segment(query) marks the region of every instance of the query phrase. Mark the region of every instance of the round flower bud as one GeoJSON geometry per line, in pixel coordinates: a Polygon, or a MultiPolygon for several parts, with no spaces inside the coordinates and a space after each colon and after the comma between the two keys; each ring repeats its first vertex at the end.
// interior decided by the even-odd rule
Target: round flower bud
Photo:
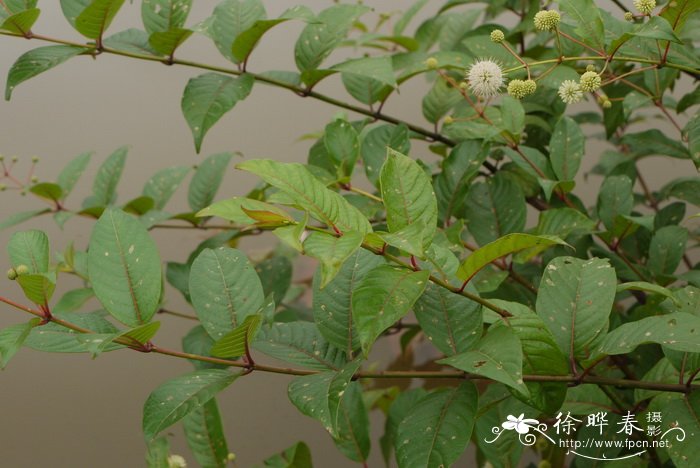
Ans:
{"type": "Polygon", "coordinates": [[[30,180],[31,180],[32,183],[36,184],[39,180],[40,179],[36,176],[32,176],[30,180]]]}
{"type": "Polygon", "coordinates": [[[21,196],[25,196],[27,195],[27,191],[25,190],[21,190],[20,193],[21,196]]]}
{"type": "Polygon", "coordinates": [[[29,273],[29,269],[27,265],[21,264],[15,268],[15,270],[18,276],[20,276],[25,275],[29,273]]]}
{"type": "Polygon", "coordinates": [[[591,64],[589,64],[588,66],[587,64],[586,71],[589,72],[595,72],[596,70],[596,69],[595,65],[591,64]]]}
{"type": "Polygon", "coordinates": [[[542,31],[550,31],[558,27],[561,17],[559,12],[555,10],[542,10],[535,14],[534,20],[534,24],[536,29],[542,31]]]}
{"type": "Polygon", "coordinates": [[[171,455],[167,458],[168,468],[186,468],[187,466],[186,460],[183,457],[179,455],[171,455]]]}
{"type": "Polygon", "coordinates": [[[425,65],[430,69],[437,69],[439,63],[437,59],[433,57],[429,57],[425,62],[425,65]]]}
{"type": "Polygon", "coordinates": [[[609,99],[605,99],[602,104],[602,107],[605,109],[609,109],[612,107],[612,103],[609,99]]]}
{"type": "Polygon", "coordinates": [[[578,102],[582,99],[583,95],[580,85],[576,82],[572,80],[566,80],[562,82],[559,88],[558,93],[563,102],[567,104],[573,104],[578,102]]]}
{"type": "Polygon", "coordinates": [[[469,85],[466,81],[463,81],[459,83],[459,85],[460,89],[464,90],[468,89],[469,85]]]}
{"type": "Polygon", "coordinates": [[[6,190],[7,188],[8,187],[4,184],[0,184],[0,192],[2,192],[6,190]]]}
{"type": "Polygon", "coordinates": [[[648,15],[655,9],[656,5],[656,0],[634,0],[633,4],[638,11],[643,14],[648,15]]]}
{"type": "Polygon", "coordinates": [[[236,459],[236,455],[233,453],[229,453],[227,456],[227,461],[235,461],[236,459]]]}
{"type": "Polygon", "coordinates": [[[624,17],[625,21],[631,22],[634,21],[634,14],[630,12],[625,12],[624,17]]]}
{"type": "Polygon", "coordinates": [[[454,118],[453,117],[448,115],[449,116],[445,116],[443,120],[444,124],[447,125],[451,124],[454,122],[454,118]]]}
{"type": "Polygon", "coordinates": [[[521,99],[527,95],[527,87],[524,81],[519,79],[515,79],[510,81],[507,87],[507,91],[509,95],[517,99],[521,99]]]}
{"type": "Polygon", "coordinates": [[[587,71],[581,76],[580,81],[580,86],[582,91],[587,92],[591,92],[601,88],[602,80],[599,74],[593,71],[587,71]]]}
{"type": "Polygon", "coordinates": [[[534,80],[530,79],[524,81],[524,85],[527,95],[530,95],[534,93],[537,89],[537,84],[534,80]]]}
{"type": "Polygon", "coordinates": [[[15,279],[19,276],[14,268],[12,268],[7,271],[7,278],[12,281],[17,280],[15,279]]]}
{"type": "Polygon", "coordinates": [[[37,156],[33,156],[32,159],[32,163],[36,163],[35,164],[39,162],[40,160],[41,159],[37,156]]]}
{"type": "Polygon", "coordinates": [[[505,37],[504,32],[498,29],[494,29],[490,34],[490,38],[492,42],[497,43],[502,43],[505,39],[505,37]]]}
{"type": "Polygon", "coordinates": [[[552,468],[551,462],[547,460],[542,460],[538,463],[537,468],[552,468]]]}
{"type": "Polygon", "coordinates": [[[16,163],[18,161],[18,157],[17,156],[13,156],[11,159],[12,164],[13,163],[16,163]]]}
{"type": "Polygon", "coordinates": [[[0,162],[4,161],[4,159],[5,159],[3,155],[0,155],[0,162]]]}

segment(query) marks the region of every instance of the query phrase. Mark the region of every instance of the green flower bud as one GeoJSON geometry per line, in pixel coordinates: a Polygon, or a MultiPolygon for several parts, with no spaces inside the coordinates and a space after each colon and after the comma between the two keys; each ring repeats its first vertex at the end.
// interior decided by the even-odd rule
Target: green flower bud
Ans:
{"type": "Polygon", "coordinates": [[[469,84],[465,81],[461,81],[459,85],[460,89],[464,90],[468,89],[469,84]]]}
{"type": "Polygon", "coordinates": [[[32,176],[30,180],[31,180],[32,183],[36,184],[39,180],[40,179],[36,176],[32,176]]]}
{"type": "Polygon", "coordinates": [[[534,93],[537,89],[537,84],[534,80],[530,79],[524,81],[525,90],[528,96],[534,93]]]}
{"type": "Polygon", "coordinates": [[[32,159],[32,163],[36,163],[35,164],[39,162],[40,160],[41,159],[37,156],[33,156],[32,159]]]}
{"type": "Polygon", "coordinates": [[[12,268],[7,271],[7,278],[12,281],[17,280],[15,279],[19,276],[18,275],[15,269],[12,268]]]}
{"type": "Polygon", "coordinates": [[[555,10],[542,10],[535,14],[534,20],[534,24],[536,29],[542,31],[550,31],[557,28],[560,22],[561,16],[559,12],[555,10]]]}
{"type": "Polygon", "coordinates": [[[7,188],[8,187],[4,184],[0,184],[0,192],[2,192],[6,190],[7,188]]]}
{"type": "Polygon", "coordinates": [[[634,0],[633,4],[638,11],[643,14],[647,15],[651,14],[656,7],[656,0],[634,0]]]}
{"type": "Polygon", "coordinates": [[[13,163],[16,163],[18,161],[18,157],[17,156],[13,156],[11,159],[12,164],[13,163]]]}
{"type": "Polygon", "coordinates": [[[27,191],[25,190],[21,190],[20,193],[21,196],[25,196],[27,195],[27,191]]]}
{"type": "Polygon", "coordinates": [[[439,64],[438,60],[432,56],[425,61],[425,65],[430,69],[437,69],[439,64]]]}
{"type": "Polygon", "coordinates": [[[5,158],[3,155],[0,155],[0,162],[3,162],[5,158]]]}
{"type": "Polygon", "coordinates": [[[587,64],[586,71],[589,72],[595,72],[596,70],[596,69],[595,65],[591,64],[589,64],[588,66],[587,64]]]}
{"type": "Polygon", "coordinates": [[[15,270],[18,276],[20,276],[25,275],[29,273],[29,269],[27,265],[21,264],[15,268],[15,270]]]}
{"type": "Polygon", "coordinates": [[[167,458],[168,468],[186,468],[187,466],[186,460],[183,457],[179,455],[171,455],[167,458]]]}
{"type": "Polygon", "coordinates": [[[607,99],[603,101],[602,106],[604,109],[608,109],[612,107],[612,102],[608,99],[607,99]]]}
{"type": "Polygon", "coordinates": [[[490,38],[492,42],[497,43],[502,43],[505,39],[505,37],[504,32],[498,29],[494,29],[490,34],[490,38]]]}
{"type": "Polygon", "coordinates": [[[550,462],[547,460],[542,460],[538,463],[537,468],[550,468],[552,467],[551,462],[550,462]]]}
{"type": "Polygon", "coordinates": [[[599,74],[593,71],[587,71],[581,76],[580,81],[580,86],[582,91],[587,92],[591,92],[601,88],[602,80],[599,74]]]}
{"type": "Polygon", "coordinates": [[[634,21],[634,14],[630,12],[625,12],[624,17],[625,21],[631,22],[634,21]]]}
{"type": "Polygon", "coordinates": [[[525,97],[528,93],[527,91],[528,87],[523,80],[515,79],[510,81],[507,87],[507,91],[509,95],[517,99],[521,99],[525,97]]]}
{"type": "Polygon", "coordinates": [[[448,115],[449,116],[444,117],[443,121],[445,125],[448,125],[453,123],[454,122],[454,118],[453,117],[448,115]]]}

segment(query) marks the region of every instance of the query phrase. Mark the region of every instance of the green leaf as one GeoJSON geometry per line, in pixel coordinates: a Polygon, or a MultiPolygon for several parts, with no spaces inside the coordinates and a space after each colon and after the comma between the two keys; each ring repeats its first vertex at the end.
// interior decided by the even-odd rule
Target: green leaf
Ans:
{"type": "Polygon", "coordinates": [[[358,18],[370,9],[366,6],[360,5],[338,4],[319,12],[317,22],[307,25],[302,32],[295,45],[295,59],[298,69],[302,72],[318,69],[321,64],[340,43],[358,18]]]}
{"type": "Polygon", "coordinates": [[[362,140],[361,150],[361,154],[363,161],[366,175],[373,185],[378,186],[381,169],[386,158],[387,149],[390,148],[403,154],[408,154],[411,147],[409,137],[409,130],[404,124],[398,125],[393,125],[387,124],[373,128],[367,132],[362,140]]]}
{"type": "Polygon", "coordinates": [[[312,232],[303,244],[305,254],[320,261],[321,277],[320,289],[325,288],[332,279],[336,276],[340,269],[342,264],[359,248],[363,240],[362,234],[352,231],[348,231],[343,236],[339,237],[319,232],[312,232]]]}
{"type": "Polygon", "coordinates": [[[445,364],[466,372],[484,376],[502,383],[516,390],[523,395],[529,396],[529,392],[523,381],[523,357],[521,343],[516,334],[510,329],[506,327],[492,327],[471,350],[437,361],[438,363],[445,364]]]}
{"type": "Polygon", "coordinates": [[[414,388],[399,393],[389,407],[386,418],[384,435],[380,440],[381,447],[385,462],[388,465],[394,448],[396,444],[396,435],[398,427],[401,422],[408,414],[412,412],[418,402],[427,396],[427,391],[423,388],[414,388]]]}
{"type": "Polygon", "coordinates": [[[116,188],[121,178],[129,148],[125,146],[119,148],[107,158],[98,170],[93,183],[93,196],[84,202],[84,207],[105,206],[112,204],[116,198],[116,188]]]}
{"type": "Polygon", "coordinates": [[[363,397],[362,387],[359,382],[351,381],[342,394],[342,398],[339,411],[337,434],[334,438],[334,442],[339,451],[351,460],[360,463],[366,464],[370,449],[370,437],[369,430],[370,426],[368,412],[363,397]]]}
{"type": "Polygon", "coordinates": [[[256,314],[247,316],[240,325],[217,341],[211,349],[211,356],[227,358],[236,357],[245,355],[250,344],[253,340],[261,325],[262,317],[256,314]]]}
{"type": "MultiPolygon", "coordinates": [[[[51,322],[33,329],[23,345],[39,351],[57,353],[81,353],[89,351],[82,339],[84,335],[51,322]]],[[[54,316],[99,334],[110,334],[118,332],[117,328],[104,318],[104,311],[86,313],[56,312],[54,316]]],[[[108,350],[121,349],[121,345],[111,344],[108,350]]]]}
{"type": "Polygon", "coordinates": [[[93,153],[91,152],[87,152],[79,155],[70,161],[60,173],[57,178],[57,184],[62,188],[62,199],[65,199],[73,189],[89,163],[93,153]]]}
{"type": "Polygon", "coordinates": [[[13,91],[17,85],[46,71],[60,64],[77,55],[81,54],[87,50],[87,48],[63,45],[41,47],[28,51],[18,58],[12,66],[8,74],[5,95],[5,99],[9,102],[13,91]]]}
{"type": "Polygon", "coordinates": [[[448,357],[468,350],[480,339],[483,329],[481,306],[477,303],[430,282],[423,294],[415,304],[414,311],[422,330],[434,346],[448,357]]]}
{"type": "Polygon", "coordinates": [[[16,268],[21,265],[25,265],[28,269],[28,274],[35,274],[48,273],[49,269],[49,241],[47,236],[44,232],[36,230],[29,230],[31,231],[15,232],[7,245],[7,249],[12,266],[16,268]]]}
{"type": "Polygon", "coordinates": [[[160,32],[160,31],[152,33],[149,38],[149,43],[153,48],[156,51],[163,55],[172,57],[176,49],[181,45],[192,35],[194,31],[182,28],[175,28],[170,30],[160,32]]]}
{"type": "Polygon", "coordinates": [[[286,256],[282,254],[280,255],[274,255],[256,264],[255,268],[263,286],[264,293],[266,297],[271,296],[275,303],[282,303],[291,285],[293,270],[293,265],[291,260],[286,256]]]}
{"type": "Polygon", "coordinates": [[[652,129],[636,133],[626,133],[621,140],[623,144],[628,145],[631,152],[635,157],[639,158],[651,155],[658,155],[667,156],[680,159],[688,159],[689,155],[688,150],[681,141],[675,139],[671,139],[658,129],[652,129]]]}
{"type": "Polygon", "coordinates": [[[192,303],[201,322],[211,337],[218,341],[227,333],[233,330],[249,316],[255,314],[263,304],[263,289],[258,276],[245,254],[238,250],[225,247],[214,249],[204,249],[191,265],[189,287],[192,303]]]}
{"type": "Polygon", "coordinates": [[[281,190],[292,199],[295,204],[307,211],[315,218],[331,227],[334,227],[342,232],[355,231],[366,234],[372,230],[368,221],[360,211],[349,203],[339,194],[330,190],[303,165],[296,163],[282,163],[271,160],[261,159],[247,161],[237,165],[238,168],[256,174],[269,184],[281,190]]]}
{"type": "Polygon", "coordinates": [[[565,238],[574,231],[592,232],[595,227],[595,222],[579,211],[571,208],[554,208],[540,212],[538,224],[535,231],[539,235],[556,235],[561,238],[565,238]]]}
{"type": "Polygon", "coordinates": [[[550,148],[550,160],[555,174],[560,181],[574,180],[579,168],[584,154],[585,142],[584,136],[578,124],[572,119],[565,116],[558,122],[553,131],[549,146],[550,148]]]}
{"type": "Polygon", "coordinates": [[[251,75],[245,74],[235,78],[217,73],[210,72],[198,76],[189,80],[184,91],[181,103],[182,112],[192,132],[197,153],[199,154],[204,137],[209,130],[221,117],[249,95],[255,81],[251,75]]]}
{"type": "Polygon", "coordinates": [[[168,458],[170,453],[170,443],[166,436],[161,436],[148,443],[148,447],[146,457],[148,468],[169,468],[168,458]]]}
{"type": "Polygon", "coordinates": [[[513,233],[505,236],[478,249],[470,254],[461,264],[457,273],[458,278],[465,281],[469,281],[478,272],[486,266],[498,259],[507,255],[527,249],[537,248],[539,250],[555,245],[568,245],[558,237],[550,236],[536,236],[528,234],[513,233]]]}
{"type": "Polygon", "coordinates": [[[76,18],[74,26],[76,30],[88,38],[100,40],[123,4],[125,0],[93,0],[76,18]]]}
{"type": "Polygon", "coordinates": [[[144,31],[137,29],[131,28],[114,34],[104,39],[103,44],[107,47],[117,50],[139,54],[156,56],[157,52],[153,50],[149,43],[149,35],[144,31]]]}
{"type": "Polygon", "coordinates": [[[310,449],[308,447],[304,442],[298,442],[282,452],[264,460],[262,465],[256,465],[256,468],[312,468],[312,461],[310,449]]]}
{"type": "Polygon", "coordinates": [[[162,384],[150,394],[144,405],[143,414],[143,431],[147,441],[151,441],[161,432],[209,401],[218,393],[230,385],[240,374],[234,374],[226,370],[209,369],[195,371],[172,379],[162,384]]]}
{"type": "Polygon", "coordinates": [[[451,466],[462,455],[470,439],[476,417],[478,393],[472,382],[464,382],[457,387],[433,391],[416,404],[398,426],[396,437],[396,456],[399,468],[419,466],[451,466]]]}
{"type": "MultiPolygon", "coordinates": [[[[503,321],[498,322],[493,326],[500,327],[510,327],[521,342],[523,355],[523,374],[530,375],[567,375],[569,371],[569,365],[564,355],[559,348],[554,338],[545,325],[540,317],[529,308],[521,304],[491,299],[499,306],[509,311],[512,315],[507,322],[503,321]]],[[[530,394],[529,398],[525,398],[516,391],[514,395],[529,405],[547,414],[552,414],[559,410],[566,396],[567,390],[566,384],[554,382],[525,382],[530,394]]]]}
{"type": "Polygon", "coordinates": [[[520,136],[525,127],[525,111],[522,104],[519,99],[513,98],[507,95],[503,95],[501,103],[501,115],[504,129],[512,135],[516,142],[520,142],[520,136]]]}
{"type": "Polygon", "coordinates": [[[668,298],[674,303],[678,303],[678,300],[669,289],[658,285],[646,282],[640,281],[638,282],[630,282],[619,284],[617,287],[617,293],[624,291],[631,290],[643,291],[653,294],[658,294],[668,298]]]}
{"type": "Polygon", "coordinates": [[[700,394],[693,392],[674,399],[660,408],[663,412],[663,424],[664,432],[671,430],[665,439],[669,442],[667,452],[676,467],[681,468],[692,468],[695,464],[697,449],[697,441],[692,439],[700,430],[700,394]],[[683,429],[684,437],[676,430],[671,429],[677,427],[683,429]]]}
{"type": "Polygon", "coordinates": [[[353,351],[359,347],[359,342],[353,320],[353,310],[352,299],[354,290],[358,282],[371,270],[380,264],[384,263],[383,258],[360,248],[343,263],[334,279],[323,288],[321,288],[321,272],[320,267],[314,276],[313,285],[313,308],[314,320],[320,332],[326,340],[351,356],[353,351]]]}
{"type": "Polygon", "coordinates": [[[145,30],[150,34],[167,31],[177,28],[182,28],[185,23],[191,9],[192,4],[192,0],[143,0],[141,6],[141,14],[145,30]]]}
{"type": "Polygon", "coordinates": [[[21,35],[27,35],[38,18],[40,14],[40,10],[36,8],[32,8],[12,15],[6,18],[0,25],[0,29],[21,35]]]}
{"type": "Polygon", "coordinates": [[[183,418],[183,427],[188,445],[199,464],[206,467],[224,468],[228,463],[228,456],[229,452],[224,433],[223,426],[216,398],[213,398],[200,407],[195,409],[183,418]]]}
{"type": "Polygon", "coordinates": [[[383,332],[397,321],[405,316],[426,288],[429,276],[429,271],[413,271],[394,267],[387,265],[380,265],[369,272],[360,282],[354,291],[352,298],[353,317],[356,325],[363,353],[366,357],[375,341],[383,332]]]}
{"type": "Polygon", "coordinates": [[[212,18],[211,26],[209,31],[219,51],[228,59],[236,63],[240,63],[232,54],[232,47],[238,36],[250,29],[260,20],[264,20],[266,16],[264,5],[260,0],[226,0],[219,3],[214,10],[212,18]]]}
{"type": "Polygon", "coordinates": [[[565,13],[565,19],[569,18],[573,20],[576,26],[575,30],[581,40],[585,43],[602,52],[605,50],[605,30],[600,11],[593,0],[560,0],[559,5],[563,13],[565,13]]]}
{"type": "Polygon", "coordinates": [[[9,216],[1,221],[0,222],[0,230],[6,229],[43,214],[51,212],[51,209],[47,208],[43,208],[45,209],[40,209],[21,212],[14,213],[9,216]]]}
{"type": "Polygon", "coordinates": [[[683,28],[685,24],[692,14],[700,9],[700,2],[697,0],[677,0],[677,1],[670,3],[661,11],[660,15],[668,21],[672,25],[673,29],[676,33],[680,32],[683,28]]]}
{"type": "Polygon", "coordinates": [[[328,343],[323,337],[316,326],[312,322],[297,321],[286,323],[276,323],[269,329],[262,329],[253,345],[255,349],[274,358],[293,363],[310,369],[324,371],[329,370],[338,370],[346,364],[347,360],[344,351],[328,343]]]}
{"type": "Polygon", "coordinates": [[[353,59],[334,65],[330,69],[338,71],[346,75],[356,75],[371,79],[379,83],[395,88],[397,85],[391,58],[387,56],[379,57],[368,57],[353,59]]]}
{"type": "Polygon", "coordinates": [[[38,318],[33,318],[29,322],[10,326],[0,330],[0,368],[4,369],[6,367],[10,360],[23,344],[31,331],[35,327],[42,321],[38,318]]]}
{"type": "Polygon", "coordinates": [[[338,371],[327,371],[312,375],[296,377],[290,383],[288,387],[288,395],[290,400],[302,414],[318,420],[329,433],[335,437],[338,435],[339,418],[341,417],[343,397],[346,389],[350,383],[353,376],[360,366],[360,361],[354,361],[347,364],[338,371]]]}
{"type": "MultiPolygon", "coordinates": [[[[197,325],[190,330],[182,339],[182,350],[188,353],[204,356],[211,356],[211,349],[214,343],[214,341],[205,330],[203,326],[197,325]]],[[[206,369],[223,369],[227,367],[221,365],[197,360],[190,360],[190,362],[197,370],[206,369]]]]}
{"type": "Polygon", "coordinates": [[[615,271],[606,260],[596,259],[584,260],[571,257],[557,257],[548,264],[541,281],[536,306],[537,312],[553,335],[562,352],[571,359],[587,357],[590,352],[590,346],[597,340],[604,336],[608,328],[608,319],[612,309],[616,291],[616,276],[615,271]]]}
{"type": "Polygon", "coordinates": [[[678,312],[665,315],[654,316],[626,323],[611,331],[601,343],[599,351],[604,354],[613,355],[629,353],[641,344],[650,343],[659,343],[672,350],[691,352],[700,352],[700,317],[684,312],[678,312]]]}
{"type": "Polygon", "coordinates": [[[117,209],[107,209],[99,219],[92,230],[88,255],[88,270],[94,293],[109,313],[122,323],[132,327],[148,323],[156,312],[159,306],[162,288],[162,274],[160,257],[155,243],[146,230],[137,219],[117,209]]]}
{"type": "Polygon", "coordinates": [[[423,234],[425,230],[425,226],[419,222],[414,222],[399,230],[392,233],[378,231],[369,235],[368,239],[378,238],[379,245],[386,244],[390,246],[395,247],[409,255],[415,256],[424,260],[425,256],[424,241],[423,234]]]}
{"type": "Polygon", "coordinates": [[[339,177],[351,177],[357,160],[360,154],[360,144],[357,132],[350,123],[344,120],[339,119],[326,126],[324,134],[324,145],[329,156],[333,161],[339,177]]]}
{"type": "Polygon", "coordinates": [[[40,306],[48,306],[55,289],[56,277],[54,273],[38,273],[34,274],[20,275],[16,281],[21,287],[26,297],[34,303],[40,306]]]}
{"type": "Polygon", "coordinates": [[[52,313],[76,312],[90,299],[95,296],[91,288],[80,288],[78,289],[74,289],[65,293],[61,298],[52,308],[52,313]]]}
{"type": "Polygon", "coordinates": [[[78,336],[78,340],[84,343],[87,349],[92,355],[93,359],[100,355],[102,352],[110,350],[113,343],[119,339],[126,339],[128,343],[138,348],[145,349],[146,345],[155,335],[160,327],[160,322],[151,322],[132,329],[111,334],[87,334],[78,336]]]}
{"type": "Polygon", "coordinates": [[[75,27],[75,23],[78,16],[88,7],[92,0],[60,0],[61,8],[66,18],[73,27],[75,27]]]}
{"type": "Polygon", "coordinates": [[[176,166],[168,168],[159,171],[146,182],[142,194],[154,200],[154,209],[162,210],[170,199],[190,170],[188,166],[176,166]]]}
{"type": "Polygon", "coordinates": [[[663,227],[653,234],[649,247],[649,254],[647,266],[652,273],[656,275],[671,275],[675,272],[683,257],[688,236],[688,230],[682,227],[672,225],[663,227]]]}
{"type": "Polygon", "coordinates": [[[598,197],[598,216],[605,226],[611,231],[614,227],[615,218],[620,215],[629,215],[634,205],[634,200],[632,191],[633,183],[631,179],[625,175],[607,176],[600,189],[598,197]]]}
{"type": "Polygon", "coordinates": [[[249,216],[246,212],[257,211],[265,211],[273,213],[283,217],[289,216],[285,211],[269,203],[258,200],[242,197],[233,197],[233,198],[217,202],[199,211],[196,215],[198,217],[215,216],[232,222],[237,224],[246,225],[252,224],[255,220],[249,216]]]}
{"type": "Polygon", "coordinates": [[[422,235],[423,245],[427,248],[432,241],[437,225],[437,200],[430,179],[423,169],[412,159],[388,148],[387,158],[382,168],[380,178],[380,185],[383,201],[387,211],[387,222],[390,232],[399,231],[414,223],[421,223],[424,227],[422,235]]]}
{"type": "Polygon", "coordinates": [[[301,240],[303,234],[304,234],[308,221],[308,213],[304,213],[304,218],[301,222],[288,226],[279,227],[273,230],[273,234],[279,238],[283,242],[294,249],[299,252],[303,252],[303,246],[301,240]]]}
{"type": "Polygon", "coordinates": [[[486,244],[513,232],[518,232],[524,230],[526,214],[526,206],[524,197],[520,189],[508,179],[498,175],[490,178],[484,183],[476,183],[471,185],[465,207],[465,221],[471,233],[480,246],[486,244]]]}
{"type": "Polygon", "coordinates": [[[427,4],[428,0],[416,0],[402,15],[396,23],[394,24],[393,33],[395,36],[399,36],[403,33],[410,22],[421,9],[427,4]]]}
{"type": "Polygon", "coordinates": [[[697,170],[700,171],[700,113],[695,113],[689,120],[683,132],[687,135],[688,141],[688,149],[693,162],[697,170]]]}
{"type": "Polygon", "coordinates": [[[300,19],[309,22],[313,21],[314,17],[313,12],[307,7],[302,5],[292,7],[288,9],[277,19],[261,20],[256,21],[252,26],[236,36],[231,48],[231,55],[236,63],[245,62],[263,36],[268,30],[281,23],[294,19],[300,19]]]}
{"type": "Polygon", "coordinates": [[[63,191],[61,187],[57,184],[51,183],[45,182],[47,183],[39,183],[33,186],[28,190],[32,193],[42,198],[55,202],[61,200],[63,197],[63,191]]]}
{"type": "Polygon", "coordinates": [[[207,157],[198,167],[190,183],[188,193],[188,202],[190,207],[194,212],[198,212],[209,206],[212,202],[222,182],[227,167],[233,155],[230,153],[219,153],[207,157]]]}

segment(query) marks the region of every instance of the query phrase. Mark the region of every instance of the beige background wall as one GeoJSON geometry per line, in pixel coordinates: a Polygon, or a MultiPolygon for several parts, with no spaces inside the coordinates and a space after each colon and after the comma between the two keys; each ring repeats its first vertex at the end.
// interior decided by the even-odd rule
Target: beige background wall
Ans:
{"type": "MultiPolygon", "coordinates": [[[[132,147],[119,192],[123,201],[138,195],[148,176],[166,165],[196,164],[202,156],[222,151],[240,151],[247,157],[269,157],[287,161],[304,161],[309,142],[297,142],[298,136],[321,129],[338,110],[278,89],[257,85],[250,97],[219,122],[208,134],[200,157],[194,153],[191,135],[180,111],[180,97],[187,80],[200,71],[181,67],[170,67],[105,55],[94,60],[82,56],[17,87],[11,102],[0,102],[0,154],[20,156],[18,174],[23,174],[33,154],[43,158],[36,172],[42,180],[51,180],[70,158],[89,149],[97,152],[88,172],[68,202],[76,207],[89,192],[91,177],[100,161],[120,145],[128,144],[132,147]]],[[[0,376],[0,467],[109,467],[142,466],[144,449],[140,428],[142,404],[151,390],[164,380],[190,370],[189,363],[165,357],[124,352],[104,354],[94,361],[84,355],[52,355],[22,350],[0,376]]],[[[239,455],[239,467],[245,467],[301,439],[311,442],[316,466],[353,466],[336,452],[329,438],[315,422],[300,415],[287,401],[285,377],[256,374],[238,381],[220,397],[230,448],[239,455]]],[[[249,64],[252,70],[293,69],[293,44],[302,26],[290,24],[271,30],[249,64]]],[[[5,245],[13,230],[31,228],[49,230],[54,248],[61,249],[71,241],[84,248],[92,222],[79,219],[69,221],[62,233],[47,216],[0,233],[0,245],[5,245]]],[[[410,81],[386,107],[388,113],[425,125],[419,112],[424,80],[410,81]]],[[[155,232],[164,258],[182,261],[204,235],[182,231],[155,232]]],[[[34,31],[53,36],[81,40],[63,18],[57,1],[41,1],[42,15],[34,31]]],[[[178,55],[209,63],[227,65],[207,39],[195,36],[180,49],[178,55]]],[[[22,52],[44,44],[0,36],[0,73],[4,74],[22,52]]],[[[164,346],[179,347],[179,339],[192,324],[165,316],[157,341],[164,346]]],[[[40,201],[20,198],[16,193],[1,193],[0,218],[21,210],[39,207],[40,201]]],[[[251,177],[230,171],[218,198],[244,194],[254,183],[251,177]]],[[[125,5],[110,31],[140,26],[139,1],[125,5]]],[[[672,167],[651,163],[654,186],[670,178],[668,171],[687,172],[691,165],[674,161],[672,167]]],[[[382,12],[406,8],[412,0],[368,0],[364,2],[382,12]]],[[[204,19],[216,2],[198,0],[188,24],[204,19]]],[[[18,312],[0,305],[0,327],[26,319],[18,312]]],[[[345,96],[338,79],[330,79],[318,89],[333,95],[345,96]]],[[[21,300],[19,289],[0,277],[0,294],[21,300]]],[[[178,427],[171,437],[175,452],[190,456],[178,427]]],[[[295,3],[283,1],[265,1],[271,17],[295,3]]],[[[176,292],[168,291],[172,309],[187,310],[176,292]]],[[[315,11],[333,3],[329,0],[305,0],[315,11]]],[[[184,189],[174,199],[173,207],[185,208],[184,189]]],[[[596,159],[601,147],[590,147],[587,167],[596,159]]],[[[379,448],[375,442],[370,466],[379,466],[379,448]]],[[[384,426],[381,418],[373,418],[373,431],[377,436],[384,426]]],[[[0,254],[0,270],[4,271],[8,259],[3,248],[0,254]]],[[[431,2],[425,12],[435,11],[443,2],[431,2]]],[[[251,245],[254,255],[263,246],[259,243],[251,245]]]]}

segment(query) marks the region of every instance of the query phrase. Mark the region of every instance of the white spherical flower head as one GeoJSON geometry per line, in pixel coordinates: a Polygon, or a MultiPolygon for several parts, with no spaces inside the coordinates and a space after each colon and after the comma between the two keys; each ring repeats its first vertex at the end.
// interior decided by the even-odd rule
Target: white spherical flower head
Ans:
{"type": "Polygon", "coordinates": [[[559,88],[558,93],[563,102],[567,104],[573,104],[578,102],[582,99],[583,95],[580,85],[576,81],[572,80],[566,80],[562,82],[559,88]]]}
{"type": "Polygon", "coordinates": [[[467,73],[467,79],[469,87],[473,94],[479,97],[486,98],[493,97],[499,94],[500,89],[504,83],[503,73],[500,66],[495,62],[491,60],[479,60],[470,67],[467,73]]]}
{"type": "Polygon", "coordinates": [[[602,83],[602,79],[600,75],[594,71],[588,71],[581,75],[579,84],[582,90],[586,92],[591,92],[595,91],[601,87],[602,83]]]}
{"type": "Polygon", "coordinates": [[[167,460],[168,466],[168,468],[186,468],[187,466],[186,460],[181,456],[179,455],[170,455],[167,460]]]}

